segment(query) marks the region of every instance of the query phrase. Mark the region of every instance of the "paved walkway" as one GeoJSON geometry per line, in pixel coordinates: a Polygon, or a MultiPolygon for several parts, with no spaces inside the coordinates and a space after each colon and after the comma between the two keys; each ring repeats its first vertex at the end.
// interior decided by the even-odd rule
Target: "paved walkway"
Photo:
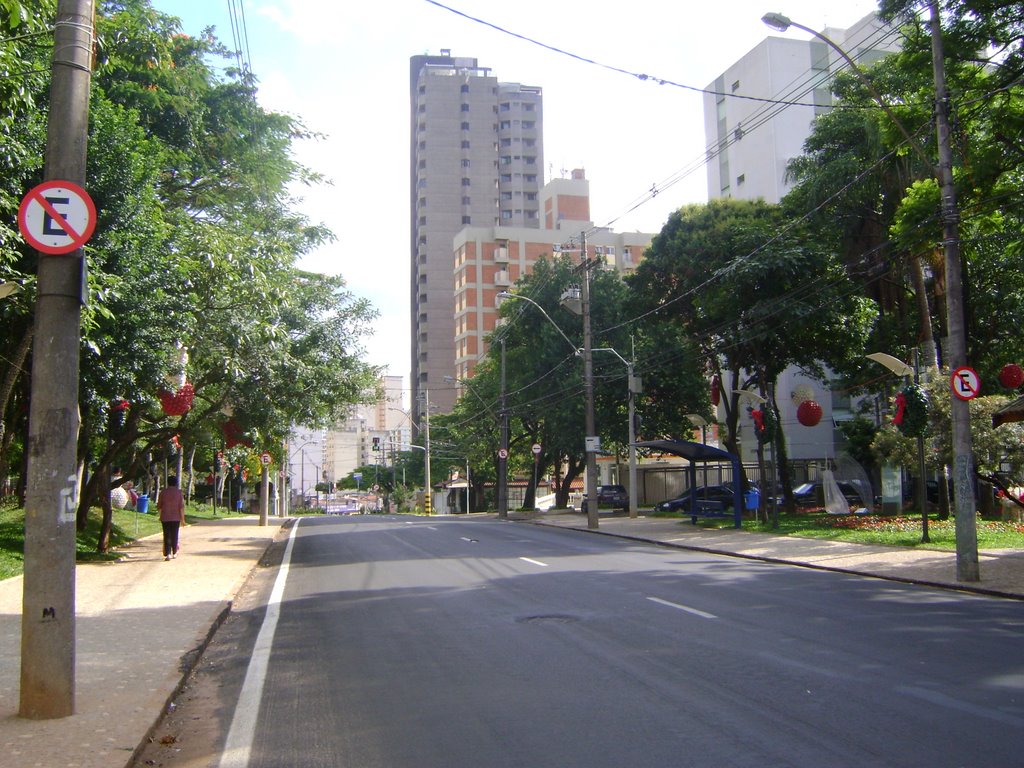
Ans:
{"type": "Polygon", "coordinates": [[[188,664],[230,607],[232,599],[280,529],[282,519],[272,518],[268,526],[260,527],[255,517],[202,522],[181,529],[181,552],[176,560],[163,561],[160,535],[147,537],[124,549],[121,562],[80,564],[76,568],[76,714],[66,718],[37,721],[18,718],[19,697],[22,578],[0,581],[0,762],[6,768],[119,768],[127,763],[183,680],[188,664]]]}
{"type": "MultiPolygon", "coordinates": [[[[280,529],[282,519],[260,528],[254,517],[198,523],[182,530],[182,552],[175,561],[162,561],[159,536],[146,538],[127,548],[121,563],[79,565],[76,571],[76,715],[46,722],[18,718],[22,579],[0,581],[0,762],[6,768],[120,768],[127,764],[181,684],[197,654],[231,606],[231,602],[280,529]]],[[[744,531],[699,529],[684,521],[655,518],[602,517],[597,533],[721,553],[989,593],[1024,599],[1024,549],[981,554],[981,583],[962,585],[955,581],[955,554],[788,538],[744,531]]],[[[585,517],[578,514],[524,515],[525,522],[587,531],[585,517]]]]}

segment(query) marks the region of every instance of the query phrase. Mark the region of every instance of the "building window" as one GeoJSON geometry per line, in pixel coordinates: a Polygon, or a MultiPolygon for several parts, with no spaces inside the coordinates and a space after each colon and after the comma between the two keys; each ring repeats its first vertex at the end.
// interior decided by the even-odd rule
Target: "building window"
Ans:
{"type": "Polygon", "coordinates": [[[460,108],[462,112],[469,112],[470,110],[470,105],[467,103],[463,103],[460,108]]]}
{"type": "Polygon", "coordinates": [[[461,130],[467,131],[470,130],[470,123],[468,122],[462,122],[461,125],[461,130]]]}
{"type": "Polygon", "coordinates": [[[500,177],[500,182],[506,184],[512,182],[512,174],[502,174],[500,177]]]}
{"type": "Polygon", "coordinates": [[[463,177],[461,181],[461,185],[464,187],[468,187],[471,186],[471,181],[468,177],[463,177]]]}
{"type": "Polygon", "coordinates": [[[501,210],[501,219],[504,221],[508,221],[512,219],[512,210],[501,210]]]}
{"type": "Polygon", "coordinates": [[[467,205],[465,206],[471,205],[472,201],[471,197],[467,196],[463,196],[462,199],[462,205],[467,205]]]}
{"type": "Polygon", "coordinates": [[[427,219],[428,218],[424,215],[419,218],[419,225],[422,226],[426,225],[427,219]]]}
{"type": "Polygon", "coordinates": [[[465,216],[462,216],[462,224],[465,225],[471,225],[471,216],[467,215],[463,215],[465,216]]]}
{"type": "Polygon", "coordinates": [[[499,130],[509,130],[511,127],[511,122],[507,120],[499,121],[499,130]]]}
{"type": "Polygon", "coordinates": [[[464,168],[469,168],[471,164],[471,161],[467,158],[465,158],[461,160],[461,167],[464,168]]]}
{"type": "Polygon", "coordinates": [[[731,88],[732,92],[737,92],[735,91],[739,90],[740,85],[740,81],[738,80],[733,82],[731,88]]]}
{"type": "Polygon", "coordinates": [[[470,147],[470,141],[468,140],[463,140],[461,143],[461,148],[464,149],[469,149],[470,147]]]}
{"type": "Polygon", "coordinates": [[[740,174],[742,175],[737,176],[736,182],[737,186],[738,186],[742,185],[745,181],[745,174],[740,174]]]}
{"type": "Polygon", "coordinates": [[[506,112],[510,111],[510,105],[508,102],[504,102],[499,105],[499,108],[500,112],[506,112]]]}
{"type": "Polygon", "coordinates": [[[468,84],[462,84],[461,89],[460,88],[461,93],[469,93],[470,88],[468,84]]]}
{"type": "Polygon", "coordinates": [[[524,174],[524,180],[528,183],[537,183],[537,178],[536,174],[524,174]]]}
{"type": "Polygon", "coordinates": [[[536,125],[535,121],[525,121],[525,119],[522,123],[522,128],[528,130],[534,129],[536,125]]]}

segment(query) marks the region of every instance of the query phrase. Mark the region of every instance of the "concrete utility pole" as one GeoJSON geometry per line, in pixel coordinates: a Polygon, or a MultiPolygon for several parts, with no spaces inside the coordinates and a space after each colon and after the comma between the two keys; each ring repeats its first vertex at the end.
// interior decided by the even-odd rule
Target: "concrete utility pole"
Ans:
{"type": "Polygon", "coordinates": [[[582,282],[581,299],[583,322],[583,366],[585,410],[585,428],[586,472],[585,491],[587,495],[587,524],[589,529],[599,528],[597,481],[596,446],[597,435],[595,421],[590,307],[589,271],[586,237],[585,231],[581,236],[581,254],[582,282]]]}
{"type": "MultiPolygon", "coordinates": [[[[935,90],[938,155],[938,180],[940,185],[946,286],[946,303],[948,334],[948,363],[951,370],[967,365],[966,327],[963,302],[962,271],[958,222],[959,218],[955,187],[952,172],[952,153],[950,144],[949,95],[946,87],[941,24],[937,1],[930,0],[929,4],[935,90]]],[[[959,581],[971,582],[980,581],[980,574],[977,543],[976,504],[973,482],[973,444],[971,431],[969,403],[951,394],[951,416],[957,562],[957,577],[959,581]]]]}
{"type": "Polygon", "coordinates": [[[507,459],[509,444],[509,416],[507,407],[505,353],[505,339],[501,338],[500,380],[500,403],[499,407],[500,429],[500,441],[497,465],[497,511],[499,519],[507,519],[508,513],[507,459]]]}
{"type": "MultiPolygon", "coordinates": [[[[20,696],[20,716],[33,719],[51,719],[73,715],[75,706],[75,576],[76,520],[80,483],[77,466],[80,319],[85,279],[84,253],[80,248],[65,256],[39,255],[29,426],[26,498],[20,696]]],[[[58,0],[52,63],[52,77],[44,181],[63,180],[85,186],[94,12],[93,0],[58,0]]]]}

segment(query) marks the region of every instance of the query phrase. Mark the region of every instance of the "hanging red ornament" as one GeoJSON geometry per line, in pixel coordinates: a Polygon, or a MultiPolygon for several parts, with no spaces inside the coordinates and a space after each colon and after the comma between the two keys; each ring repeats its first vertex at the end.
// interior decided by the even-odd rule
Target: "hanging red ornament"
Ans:
{"type": "Polygon", "coordinates": [[[711,404],[717,407],[720,402],[720,380],[718,376],[714,375],[711,380],[711,385],[710,396],[711,404]]]}
{"type": "Polygon", "coordinates": [[[159,390],[158,395],[161,402],[162,409],[167,416],[182,416],[190,410],[194,399],[194,388],[191,384],[186,382],[176,393],[171,393],[165,390],[159,390]]]}
{"type": "Polygon", "coordinates": [[[811,427],[815,426],[820,422],[823,415],[823,409],[815,400],[805,400],[799,406],[797,410],[797,417],[800,424],[807,427],[811,427]]]}
{"type": "Polygon", "coordinates": [[[1024,381],[1024,370],[1020,365],[1013,363],[1009,363],[1002,368],[999,375],[999,381],[1002,386],[1007,389],[1017,389],[1024,381]]]}

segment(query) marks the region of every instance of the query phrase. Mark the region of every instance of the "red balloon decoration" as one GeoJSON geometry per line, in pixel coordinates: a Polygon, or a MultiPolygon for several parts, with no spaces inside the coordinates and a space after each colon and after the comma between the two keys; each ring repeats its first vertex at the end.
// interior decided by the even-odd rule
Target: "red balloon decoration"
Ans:
{"type": "Polygon", "coordinates": [[[807,427],[811,427],[815,426],[820,422],[823,415],[823,409],[818,403],[812,400],[806,400],[800,404],[797,410],[797,417],[800,424],[807,427]]]}
{"type": "Polygon", "coordinates": [[[1009,363],[1002,368],[999,375],[999,382],[1004,388],[1011,389],[1017,389],[1024,381],[1024,371],[1019,364],[1009,363]]]}
{"type": "Polygon", "coordinates": [[[194,399],[194,389],[192,385],[186,382],[177,392],[173,394],[165,390],[159,390],[158,395],[161,402],[162,409],[167,416],[182,416],[190,410],[194,399]]]}

